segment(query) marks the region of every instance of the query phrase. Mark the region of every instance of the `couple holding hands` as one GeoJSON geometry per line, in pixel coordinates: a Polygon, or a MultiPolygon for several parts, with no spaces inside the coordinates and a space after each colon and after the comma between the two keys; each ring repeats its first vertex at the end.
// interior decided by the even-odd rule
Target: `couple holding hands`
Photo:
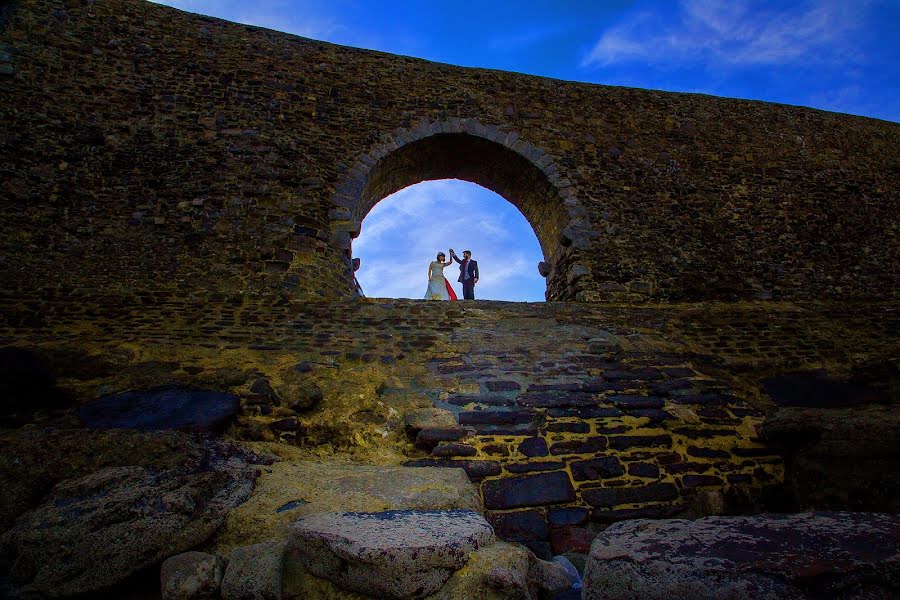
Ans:
{"type": "Polygon", "coordinates": [[[458,280],[463,286],[463,298],[469,300],[474,300],[474,287],[479,279],[477,262],[471,259],[471,254],[470,250],[464,250],[462,260],[455,254],[454,249],[449,249],[451,261],[444,262],[446,255],[442,252],[437,253],[436,260],[430,263],[428,270],[428,287],[426,292],[425,299],[432,300],[454,300],[458,299],[452,287],[443,274],[443,269],[454,261],[460,264],[460,274],[458,280]]]}

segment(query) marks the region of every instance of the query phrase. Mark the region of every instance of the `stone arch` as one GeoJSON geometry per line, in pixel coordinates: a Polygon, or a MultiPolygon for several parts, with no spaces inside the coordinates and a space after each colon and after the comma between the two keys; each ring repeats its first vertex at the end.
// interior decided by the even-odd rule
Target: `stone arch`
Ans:
{"type": "Polygon", "coordinates": [[[350,260],[353,237],[359,235],[363,219],[380,200],[399,190],[423,181],[441,179],[460,179],[480,185],[496,193],[517,207],[535,231],[545,259],[538,267],[547,280],[547,300],[570,300],[578,297],[578,280],[588,273],[576,259],[578,252],[586,248],[593,234],[583,208],[576,197],[572,183],[558,167],[550,154],[522,139],[517,133],[482,124],[474,119],[452,118],[443,122],[423,122],[411,130],[400,129],[384,137],[376,147],[360,157],[336,188],[329,214],[333,241],[350,260]]]}

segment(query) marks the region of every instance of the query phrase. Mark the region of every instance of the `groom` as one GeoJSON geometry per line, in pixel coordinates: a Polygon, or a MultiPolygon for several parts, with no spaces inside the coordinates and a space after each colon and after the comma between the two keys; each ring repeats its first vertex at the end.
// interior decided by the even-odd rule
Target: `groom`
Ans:
{"type": "Polygon", "coordinates": [[[451,258],[460,264],[460,276],[457,280],[463,284],[463,295],[465,300],[474,300],[474,287],[479,278],[479,274],[477,262],[471,259],[471,253],[468,249],[463,252],[463,258],[461,261],[452,249],[450,249],[451,258]]]}

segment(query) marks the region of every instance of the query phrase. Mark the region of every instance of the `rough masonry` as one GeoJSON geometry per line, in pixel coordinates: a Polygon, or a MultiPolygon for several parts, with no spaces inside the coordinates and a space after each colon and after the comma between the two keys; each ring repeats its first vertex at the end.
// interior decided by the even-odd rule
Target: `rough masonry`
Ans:
{"type": "Polygon", "coordinates": [[[226,434],[240,440],[290,443],[315,456],[335,456],[376,464],[461,467],[478,486],[491,523],[501,536],[559,553],[578,547],[585,528],[624,519],[774,508],[785,465],[758,433],[770,401],[762,385],[764,378],[789,372],[825,370],[830,377],[872,386],[896,402],[900,127],[894,123],[766,103],[556,81],[511,73],[461,68],[323,43],[135,1],[20,0],[0,11],[0,352],[46,366],[70,408],[2,416],[2,426],[81,427],[73,407],[123,391],[170,385],[216,390],[239,397],[239,413],[226,434]],[[407,185],[438,178],[459,178],[489,187],[518,207],[529,221],[543,249],[548,303],[437,303],[352,299],[352,247],[369,210],[385,196],[407,185]],[[435,406],[452,412],[451,426],[408,431],[405,413],[435,406]]]}
{"type": "Polygon", "coordinates": [[[352,294],[352,242],[370,208],[389,193],[422,180],[453,177],[482,184],[516,205],[532,225],[543,249],[549,300],[866,299],[896,297],[900,161],[900,127],[895,123],[766,103],[558,81],[511,73],[457,67],[328,44],[136,1],[19,0],[4,9],[0,26],[0,157],[3,261],[0,272],[6,286],[21,291],[158,289],[189,297],[209,293],[333,299],[352,294]]]}

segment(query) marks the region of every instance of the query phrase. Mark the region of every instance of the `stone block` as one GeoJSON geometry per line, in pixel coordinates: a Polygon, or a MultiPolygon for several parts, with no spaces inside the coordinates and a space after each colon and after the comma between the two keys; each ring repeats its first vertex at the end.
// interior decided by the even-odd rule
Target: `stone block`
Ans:
{"type": "Polygon", "coordinates": [[[723,486],[725,482],[721,477],[710,475],[705,475],[687,474],[682,477],[682,483],[685,489],[700,487],[719,486],[723,486]]]}
{"type": "Polygon", "coordinates": [[[600,457],[592,459],[575,461],[570,463],[570,467],[574,481],[590,481],[616,477],[623,475],[624,471],[621,464],[617,458],[613,457],[600,457]]]}
{"type": "Polygon", "coordinates": [[[479,481],[486,477],[497,475],[501,474],[501,468],[499,463],[495,461],[479,460],[425,459],[419,459],[404,462],[403,465],[413,467],[433,467],[456,468],[463,469],[471,481],[479,481]]]}
{"type": "Polygon", "coordinates": [[[440,457],[454,457],[458,456],[463,457],[474,456],[477,452],[476,448],[468,445],[452,442],[440,442],[432,451],[432,455],[440,457]]]}
{"type": "Polygon", "coordinates": [[[507,425],[530,424],[535,420],[537,415],[533,412],[528,410],[483,410],[481,411],[464,411],[459,413],[459,421],[460,425],[507,425]]]}
{"type": "Polygon", "coordinates": [[[558,442],[551,445],[549,449],[551,455],[582,454],[587,454],[596,452],[607,449],[607,442],[606,438],[600,437],[590,437],[583,440],[574,440],[562,442],[558,442]]]}
{"type": "Polygon", "coordinates": [[[165,560],[161,566],[160,579],[162,600],[213,600],[219,597],[219,590],[223,575],[223,568],[222,561],[217,556],[201,552],[191,551],[174,556],[165,560]]]}
{"type": "Polygon", "coordinates": [[[593,544],[585,571],[583,599],[588,600],[618,600],[622,598],[659,598],[701,600],[716,600],[722,598],[888,598],[896,596],[897,540],[900,535],[900,519],[895,515],[860,513],[825,512],[790,515],[763,515],[744,517],[709,517],[693,520],[633,521],[612,525],[599,535],[593,544]]]}
{"type": "Polygon", "coordinates": [[[552,472],[526,476],[505,478],[497,480],[491,480],[484,483],[482,491],[486,508],[502,510],[530,506],[538,506],[575,501],[575,492],[568,475],[564,472],[552,472]]]}
{"type": "Polygon", "coordinates": [[[526,439],[519,444],[518,451],[528,457],[538,457],[547,456],[549,453],[546,441],[540,437],[532,437],[526,439]]]}
{"type": "Polygon", "coordinates": [[[593,507],[611,507],[623,504],[633,504],[651,502],[658,502],[674,500],[678,497],[678,491],[675,485],[671,483],[661,483],[638,487],[597,488],[582,490],[581,494],[583,500],[593,507]]]}
{"type": "Polygon", "coordinates": [[[448,579],[469,560],[470,553],[493,543],[495,539],[491,526],[477,512],[461,510],[439,511],[416,511],[406,510],[375,513],[322,513],[310,515],[297,521],[292,528],[289,543],[288,561],[298,561],[312,574],[329,580],[341,588],[368,596],[402,599],[425,597],[439,590],[448,579]]]}
{"type": "Polygon", "coordinates": [[[510,541],[541,541],[547,539],[549,530],[544,516],[540,511],[534,510],[489,514],[487,518],[493,527],[495,532],[500,538],[510,541]]]}
{"type": "Polygon", "coordinates": [[[226,571],[221,586],[221,600],[282,600],[282,565],[285,547],[283,543],[274,543],[268,542],[249,546],[237,547],[230,554],[226,571]]]}
{"type": "Polygon", "coordinates": [[[556,527],[579,525],[585,524],[589,516],[589,511],[584,508],[555,507],[557,508],[551,508],[548,512],[548,521],[551,526],[556,527]]]}
{"type": "Polygon", "coordinates": [[[666,505],[653,505],[644,507],[629,509],[593,509],[590,514],[590,519],[595,522],[605,524],[638,519],[658,519],[671,517],[679,511],[678,507],[666,505]]]}
{"type": "Polygon", "coordinates": [[[628,474],[636,477],[653,478],[658,478],[660,473],[659,467],[657,465],[650,463],[628,463],[628,474]]]}
{"type": "Polygon", "coordinates": [[[664,399],[653,396],[627,395],[618,394],[609,396],[607,399],[613,403],[616,407],[627,410],[634,409],[658,409],[664,407],[664,399]]]}
{"type": "Polygon", "coordinates": [[[529,462],[504,464],[504,468],[511,473],[521,473],[559,470],[565,468],[565,463],[561,461],[531,461],[529,462]]]}
{"type": "Polygon", "coordinates": [[[642,448],[655,448],[662,447],[667,448],[672,446],[672,438],[668,435],[645,436],[635,435],[633,436],[612,436],[608,438],[609,448],[617,450],[624,450],[637,447],[642,448]]]}

